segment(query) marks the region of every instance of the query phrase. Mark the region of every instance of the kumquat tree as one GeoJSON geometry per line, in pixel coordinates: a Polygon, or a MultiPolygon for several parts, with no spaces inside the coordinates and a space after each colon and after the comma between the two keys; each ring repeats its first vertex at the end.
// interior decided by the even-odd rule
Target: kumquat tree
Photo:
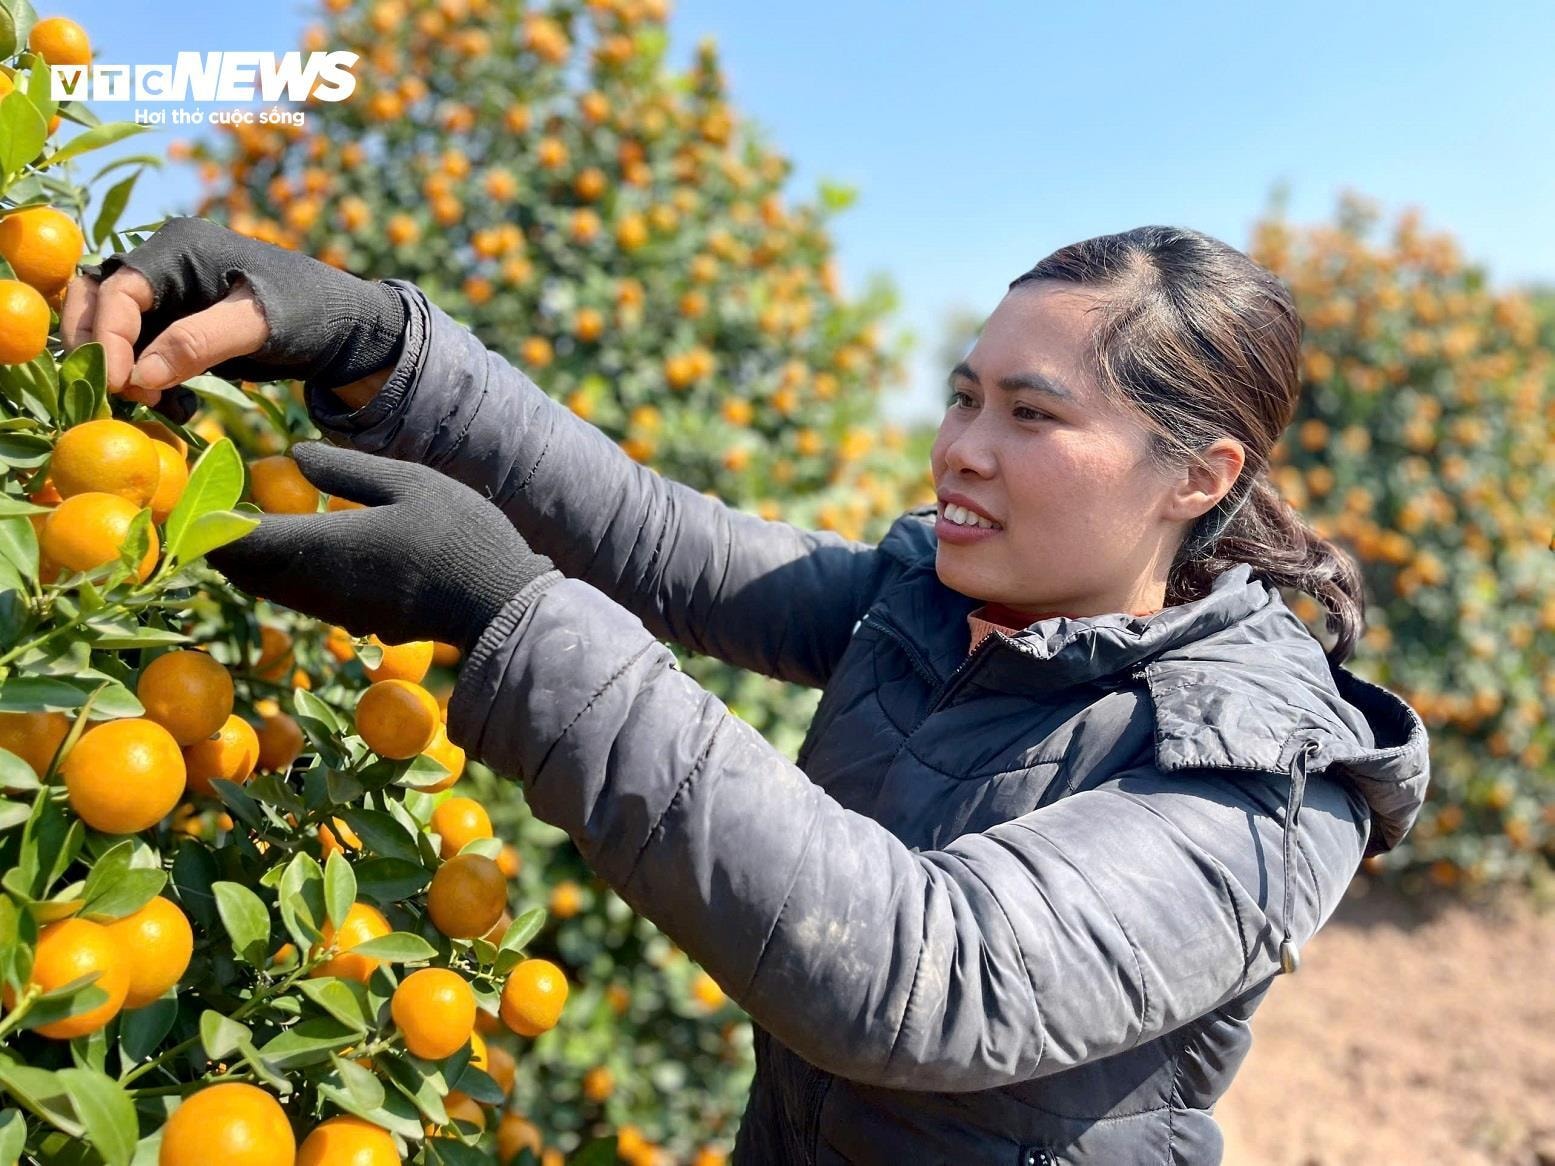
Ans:
{"type": "MultiPolygon", "coordinates": [[[[65,286],[81,261],[136,245],[157,225],[119,226],[133,184],[158,157],[126,157],[81,176],[93,153],[140,130],[49,99],[48,65],[90,60],[89,34],[69,18],[40,19],[23,1],[6,0],[0,33],[0,464],[0,1000],[0,1161],[50,1163],[452,1163],[561,1161],[515,1094],[515,1066],[536,1039],[563,1024],[571,979],[560,965],[527,952],[544,922],[545,904],[515,892],[519,853],[497,837],[477,789],[461,787],[465,757],[446,738],[449,648],[358,638],[233,590],[202,558],[252,528],[258,514],[357,505],[320,496],[284,455],[254,452],[264,427],[282,448],[298,422],[286,389],[195,379],[199,412],[180,421],[108,391],[101,344],[63,353],[56,334],[65,286]],[[78,130],[60,145],[62,121],[78,130]]],[[[615,1138],[572,1138],[571,1162],[615,1161],[615,1138]]]]}
{"type": "MultiPolygon", "coordinates": [[[[1368,633],[1360,643],[1355,666],[1404,695],[1426,723],[1432,742],[1431,801],[1405,844],[1368,868],[1400,878],[1407,887],[1483,888],[1502,883],[1548,883],[1555,854],[1555,599],[1549,587],[1555,518],[1555,466],[1548,457],[1555,431],[1553,331],[1528,293],[1492,290],[1486,270],[1465,261],[1450,233],[1426,231],[1419,210],[1407,209],[1386,226],[1375,203],[1353,193],[1343,196],[1333,224],[1299,228],[1272,210],[1256,228],[1250,254],[1290,283],[1307,326],[1302,409],[1277,451],[1275,481],[1322,533],[1346,546],[1362,565],[1368,587],[1368,633]]],[[[1292,606],[1319,634],[1320,614],[1310,597],[1297,596],[1292,606]]]]}

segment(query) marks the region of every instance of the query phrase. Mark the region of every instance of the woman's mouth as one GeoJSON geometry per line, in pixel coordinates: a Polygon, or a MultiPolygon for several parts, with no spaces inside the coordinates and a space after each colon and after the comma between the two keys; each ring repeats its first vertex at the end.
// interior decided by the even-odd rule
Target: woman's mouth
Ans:
{"type": "Polygon", "coordinates": [[[945,542],[963,545],[982,541],[1004,531],[1002,527],[956,504],[942,504],[935,526],[936,537],[945,542]]]}

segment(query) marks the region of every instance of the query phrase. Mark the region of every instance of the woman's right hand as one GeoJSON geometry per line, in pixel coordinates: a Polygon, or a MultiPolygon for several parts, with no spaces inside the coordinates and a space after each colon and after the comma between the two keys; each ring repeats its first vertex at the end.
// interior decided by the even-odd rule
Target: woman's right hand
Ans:
{"type": "Polygon", "coordinates": [[[231,380],[303,379],[334,390],[392,366],[399,353],[406,322],[405,302],[392,287],[360,278],[294,251],[245,236],[200,218],[172,218],[137,248],[111,256],[95,267],[85,267],[69,286],[61,319],[61,337],[67,351],[92,340],[104,344],[109,390],[154,406],[163,391],[208,370],[231,380]]]}

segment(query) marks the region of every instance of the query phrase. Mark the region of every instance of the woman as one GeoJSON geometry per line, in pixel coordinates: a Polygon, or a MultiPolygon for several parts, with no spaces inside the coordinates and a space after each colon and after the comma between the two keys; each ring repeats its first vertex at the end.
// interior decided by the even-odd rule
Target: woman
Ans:
{"type": "Polygon", "coordinates": [[[321,488],[371,505],[339,514],[274,517],[212,557],[237,583],[285,605],[389,639],[445,639],[468,648],[449,709],[450,738],[522,785],[535,815],[566,830],[597,873],[698,961],[757,1023],[757,1074],[733,1159],[738,1163],[1217,1163],[1223,1154],[1213,1109],[1248,1050],[1251,1013],[1335,908],[1363,857],[1396,847],[1418,813],[1428,780],[1426,732],[1407,704],[1341,667],[1364,627],[1361,581],[1351,561],[1300,521],[1267,480],[1268,453],[1295,411],[1301,326],[1284,285],[1232,248],[1192,231],[1150,227],[1063,247],[1013,283],[951,381],[952,396],[931,457],[941,502],[902,515],[877,547],[744,514],[636,464],[602,433],[553,401],[402,280],[375,285],[197,220],[177,220],[73,289],[64,320],[68,340],[104,339],[114,384],[166,354],[170,366],[143,379],[142,399],[219,360],[229,376],[306,376],[309,407],[323,432],[355,450],[305,442],[293,453],[321,488]],[[760,673],[825,689],[796,767],[675,667],[663,637],[760,673]],[[1280,584],[1323,601],[1338,642],[1329,655],[1281,600],[1280,584]]]}

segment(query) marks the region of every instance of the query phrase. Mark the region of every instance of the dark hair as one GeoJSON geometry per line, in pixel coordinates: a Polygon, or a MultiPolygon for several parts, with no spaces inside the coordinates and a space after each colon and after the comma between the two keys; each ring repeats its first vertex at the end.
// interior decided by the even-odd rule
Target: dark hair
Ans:
{"type": "Polygon", "coordinates": [[[1042,280],[1086,286],[1099,294],[1099,322],[1093,330],[1093,369],[1108,401],[1135,411],[1151,433],[1150,456],[1159,468],[1175,473],[1193,462],[1208,468],[1201,452],[1222,436],[1237,439],[1246,450],[1242,473],[1224,498],[1195,522],[1178,549],[1169,572],[1166,601],[1169,606],[1204,597],[1219,574],[1244,561],[1272,584],[1310,594],[1324,606],[1336,644],[1326,652],[1334,664],[1347,660],[1365,629],[1365,602],[1361,570],[1349,554],[1314,531],[1281,495],[1268,475],[1270,451],[1294,416],[1301,388],[1300,352],[1303,324],[1288,288],[1279,278],[1227,244],[1188,228],[1146,226],[1061,247],[1011,283],[1010,288],[1042,280]]]}

